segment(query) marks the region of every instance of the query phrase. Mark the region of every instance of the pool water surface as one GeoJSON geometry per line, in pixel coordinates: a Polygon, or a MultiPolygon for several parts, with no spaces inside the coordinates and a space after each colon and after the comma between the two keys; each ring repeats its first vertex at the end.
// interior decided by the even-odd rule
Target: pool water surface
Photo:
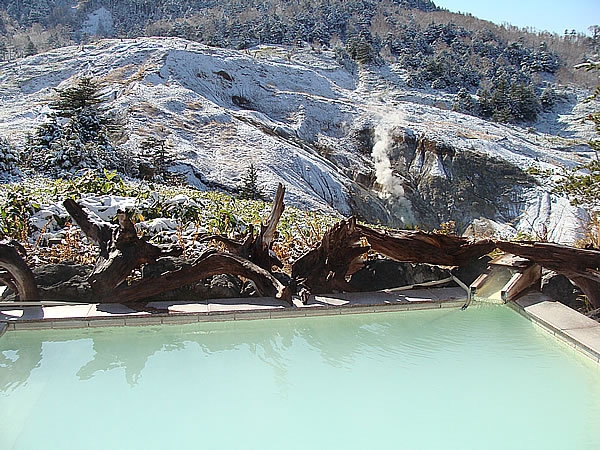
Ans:
{"type": "Polygon", "coordinates": [[[476,304],[463,311],[452,309],[286,319],[204,323],[185,325],[9,332],[0,338],[0,449],[382,449],[600,449],[600,370],[598,365],[574,352],[506,306],[476,304]]]}

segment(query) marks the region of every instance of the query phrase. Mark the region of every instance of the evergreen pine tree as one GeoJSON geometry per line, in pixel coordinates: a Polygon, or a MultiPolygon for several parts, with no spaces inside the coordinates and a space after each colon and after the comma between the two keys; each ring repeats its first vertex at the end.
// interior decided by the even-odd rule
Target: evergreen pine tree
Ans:
{"type": "Polygon", "coordinates": [[[240,198],[245,199],[258,200],[264,198],[264,196],[258,182],[258,171],[254,165],[255,164],[251,164],[248,169],[242,180],[242,186],[240,192],[240,198]]]}
{"type": "Polygon", "coordinates": [[[56,111],[56,116],[61,117],[70,118],[76,116],[89,109],[96,109],[103,102],[99,84],[89,77],[82,77],[75,86],[70,87],[63,90],[58,90],[58,98],[50,104],[51,108],[56,111]]]}
{"type": "Polygon", "coordinates": [[[0,137],[0,179],[6,179],[18,174],[18,157],[17,153],[6,139],[0,137]]]}
{"type": "Polygon", "coordinates": [[[540,96],[540,104],[544,111],[548,111],[552,110],[557,100],[557,96],[556,93],[552,87],[548,86],[542,92],[540,96]]]}
{"type": "Polygon", "coordinates": [[[169,172],[169,167],[175,160],[174,155],[169,151],[166,140],[151,136],[140,142],[141,157],[147,161],[148,167],[140,167],[142,173],[144,171],[144,176],[151,179],[158,175],[164,177],[168,176],[169,172]]]}
{"type": "Polygon", "coordinates": [[[470,94],[465,88],[461,88],[455,97],[453,104],[453,110],[467,114],[473,115],[477,113],[477,103],[470,94]]]}
{"type": "Polygon", "coordinates": [[[49,105],[54,111],[50,121],[38,127],[34,136],[29,139],[28,145],[29,153],[28,158],[29,166],[35,169],[60,175],[62,171],[74,172],[82,168],[94,168],[98,167],[109,168],[117,167],[118,163],[116,152],[109,140],[110,127],[113,123],[102,107],[103,101],[99,84],[88,77],[84,77],[73,86],[63,90],[59,90],[57,98],[49,105]]]}
{"type": "Polygon", "coordinates": [[[30,39],[28,39],[28,42],[24,50],[24,56],[32,56],[38,53],[37,47],[36,47],[30,39]]]}

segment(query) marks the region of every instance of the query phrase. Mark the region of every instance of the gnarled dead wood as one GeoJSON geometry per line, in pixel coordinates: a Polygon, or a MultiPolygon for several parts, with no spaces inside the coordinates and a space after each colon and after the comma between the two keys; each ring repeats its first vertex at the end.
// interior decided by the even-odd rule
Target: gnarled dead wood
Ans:
{"type": "Polygon", "coordinates": [[[203,237],[199,242],[205,242],[214,241],[222,243],[228,251],[251,261],[257,265],[270,272],[274,266],[281,268],[283,264],[272,251],[272,247],[276,232],[277,225],[284,210],[284,204],[283,200],[285,192],[285,187],[279,182],[273,204],[272,209],[266,223],[262,224],[259,233],[255,236],[253,226],[251,225],[243,241],[236,241],[219,235],[207,236],[203,237]]]}
{"type": "Polygon", "coordinates": [[[113,235],[113,227],[108,223],[104,222],[92,221],[89,216],[78,203],[71,199],[66,199],[63,203],[67,211],[88,238],[100,247],[100,256],[103,258],[108,258],[109,248],[113,235]]]}
{"type": "Polygon", "coordinates": [[[319,244],[312,250],[306,253],[292,264],[292,276],[299,284],[304,285],[312,294],[331,292],[335,290],[346,291],[353,290],[346,278],[359,270],[362,264],[358,258],[371,248],[363,244],[361,238],[361,234],[357,229],[356,218],[351,218],[339,222],[326,232],[319,244]]]}
{"type": "Polygon", "coordinates": [[[463,237],[408,230],[399,230],[391,231],[377,230],[363,225],[357,224],[356,228],[360,235],[367,239],[373,250],[383,255],[400,262],[415,262],[449,266],[461,266],[494,250],[495,244],[489,240],[484,240],[473,242],[463,237]]]}
{"type": "Polygon", "coordinates": [[[241,276],[254,282],[260,294],[266,296],[273,296],[291,304],[291,293],[289,287],[283,285],[267,271],[248,260],[235,255],[219,252],[215,250],[208,250],[197,259],[191,266],[163,274],[159,277],[146,279],[116,290],[101,300],[105,302],[117,302],[124,303],[142,300],[201,280],[219,274],[228,274],[241,276]]]}
{"type": "Polygon", "coordinates": [[[66,209],[86,235],[101,247],[101,255],[92,274],[89,279],[90,284],[95,292],[100,295],[108,293],[121,284],[131,273],[135,269],[143,265],[154,261],[161,256],[177,256],[182,254],[183,250],[179,247],[175,247],[165,250],[138,237],[134,225],[123,211],[117,212],[118,228],[114,229],[107,223],[94,223],[80,205],[69,199],[64,202],[66,209]],[[107,237],[110,229],[110,238],[107,237]],[[102,255],[103,251],[106,256],[102,255]]]}
{"type": "Polygon", "coordinates": [[[2,277],[5,281],[6,285],[17,294],[20,301],[33,301],[39,299],[38,289],[32,272],[20,254],[18,250],[19,245],[15,243],[6,243],[0,243],[0,268],[5,269],[2,271],[2,277]]]}
{"type": "Polygon", "coordinates": [[[284,186],[279,182],[273,204],[272,209],[266,224],[261,224],[261,229],[254,241],[250,243],[248,250],[248,258],[259,266],[271,272],[272,266],[282,267],[283,265],[279,259],[273,254],[271,249],[276,233],[276,229],[279,221],[284,210],[284,204],[283,200],[285,192],[284,186]]]}
{"type": "Polygon", "coordinates": [[[356,223],[356,219],[352,218],[347,221],[340,222],[327,232],[317,247],[304,255],[292,265],[292,278],[309,289],[313,293],[322,293],[334,290],[352,290],[346,279],[362,266],[359,256],[371,249],[385,256],[400,262],[408,262],[425,263],[450,266],[461,266],[492,251],[496,246],[489,240],[472,242],[465,238],[417,231],[390,231],[378,230],[356,223]],[[364,238],[370,246],[362,244],[364,238]]]}
{"type": "Polygon", "coordinates": [[[582,290],[592,305],[596,308],[600,308],[600,251],[596,250],[580,249],[557,244],[545,243],[519,243],[499,241],[495,245],[502,251],[526,258],[548,269],[564,275],[582,290]]]}

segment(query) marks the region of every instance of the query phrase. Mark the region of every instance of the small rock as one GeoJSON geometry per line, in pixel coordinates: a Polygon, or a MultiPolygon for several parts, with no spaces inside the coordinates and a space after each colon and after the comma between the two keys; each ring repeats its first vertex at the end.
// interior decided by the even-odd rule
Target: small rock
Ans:
{"type": "Polygon", "coordinates": [[[550,271],[544,270],[542,275],[541,284],[541,292],[551,298],[575,309],[578,309],[583,303],[578,299],[579,291],[566,276],[550,271]]]}
{"type": "Polygon", "coordinates": [[[210,297],[215,298],[232,298],[241,297],[242,283],[238,277],[226,274],[221,274],[213,276],[210,285],[210,297]]]}

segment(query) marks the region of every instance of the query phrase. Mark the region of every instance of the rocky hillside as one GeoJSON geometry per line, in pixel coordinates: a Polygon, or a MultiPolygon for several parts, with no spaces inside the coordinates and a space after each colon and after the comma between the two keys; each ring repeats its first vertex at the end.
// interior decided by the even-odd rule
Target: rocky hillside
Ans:
{"type": "MultiPolygon", "coordinates": [[[[455,221],[459,230],[480,233],[492,230],[509,235],[519,231],[561,242],[578,240],[586,213],[550,193],[552,182],[565,169],[587,162],[594,156],[586,143],[594,134],[593,126],[581,120],[598,105],[581,102],[588,92],[574,88],[559,89],[556,107],[526,127],[495,123],[453,111],[454,94],[412,87],[400,64],[359,65],[349,71],[333,51],[279,46],[260,46],[247,50],[216,49],[178,38],[105,39],[92,44],[66,47],[0,64],[0,134],[13,154],[20,154],[20,161],[32,159],[31,137],[41,125],[49,122],[56,93],[76,84],[84,75],[101,83],[104,106],[123,128],[115,147],[130,159],[117,168],[140,177],[140,162],[149,138],[160,140],[174,156],[167,169],[198,189],[215,189],[237,193],[250,165],[258,169],[258,180],[269,196],[280,181],[288,187],[287,201],[305,208],[335,210],[344,215],[355,214],[368,221],[396,226],[438,227],[442,222],[455,221]]],[[[27,167],[23,166],[4,178],[27,175],[27,167]]],[[[46,152],[37,157],[50,160],[57,156],[46,152]]]]}

